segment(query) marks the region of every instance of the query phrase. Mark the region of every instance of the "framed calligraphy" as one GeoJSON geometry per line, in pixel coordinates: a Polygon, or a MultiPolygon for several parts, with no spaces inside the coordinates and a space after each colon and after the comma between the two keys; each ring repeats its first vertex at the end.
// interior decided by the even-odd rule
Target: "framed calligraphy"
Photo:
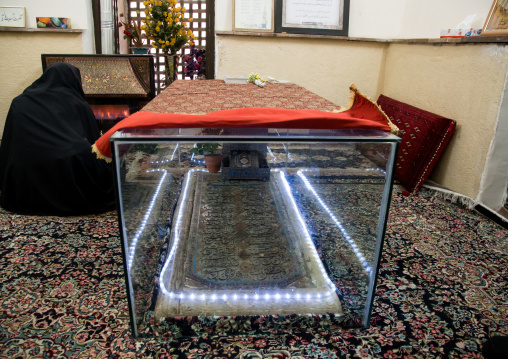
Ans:
{"type": "Polygon", "coordinates": [[[480,36],[508,36],[508,0],[494,0],[488,15],[480,36]]]}
{"type": "Polygon", "coordinates": [[[233,0],[233,31],[249,31],[274,32],[274,0],[233,0]]]}
{"type": "Polygon", "coordinates": [[[280,32],[325,35],[348,36],[349,12],[350,0],[276,0],[275,15],[275,31],[280,32]]]}
{"type": "Polygon", "coordinates": [[[25,7],[21,7],[7,6],[6,7],[2,6],[0,9],[0,27],[25,27],[25,7]]]}

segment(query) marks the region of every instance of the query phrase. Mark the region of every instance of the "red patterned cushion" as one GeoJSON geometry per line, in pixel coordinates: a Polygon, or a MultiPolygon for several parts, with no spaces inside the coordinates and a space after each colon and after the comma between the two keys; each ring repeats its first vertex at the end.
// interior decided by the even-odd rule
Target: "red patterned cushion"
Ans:
{"type": "Polygon", "coordinates": [[[395,176],[409,192],[416,194],[427,179],[449,142],[455,130],[456,125],[455,121],[415,107],[393,99],[381,94],[377,102],[380,107],[399,129],[402,140],[399,147],[395,176]]]}

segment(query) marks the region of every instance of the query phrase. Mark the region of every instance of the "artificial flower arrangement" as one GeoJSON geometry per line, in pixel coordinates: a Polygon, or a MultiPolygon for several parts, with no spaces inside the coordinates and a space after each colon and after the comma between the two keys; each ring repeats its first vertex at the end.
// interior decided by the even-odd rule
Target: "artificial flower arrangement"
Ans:
{"type": "Polygon", "coordinates": [[[185,7],[177,6],[177,0],[148,0],[143,2],[145,9],[145,16],[144,23],[141,27],[145,32],[153,47],[161,49],[165,57],[165,84],[167,88],[176,78],[177,52],[183,48],[186,44],[192,44],[195,37],[192,31],[188,26],[188,22],[192,22],[193,18],[185,19],[185,7]],[[167,55],[173,56],[170,63],[167,55]]]}
{"type": "Polygon", "coordinates": [[[192,31],[188,26],[188,22],[192,22],[193,18],[185,19],[185,7],[176,6],[177,0],[148,0],[143,2],[146,8],[145,11],[146,19],[141,27],[146,33],[148,39],[152,40],[152,46],[155,48],[160,48],[164,54],[174,55],[187,44],[192,43],[195,37],[192,31]]]}
{"type": "MultiPolygon", "coordinates": [[[[142,47],[142,39],[141,41],[142,36],[139,25],[134,21],[130,22],[128,22],[121,20],[118,24],[118,28],[124,27],[123,36],[124,39],[130,39],[135,47],[142,47]]],[[[123,13],[119,15],[121,19],[122,18],[125,17],[123,13]]]]}
{"type": "Polygon", "coordinates": [[[185,76],[191,78],[189,79],[194,79],[195,74],[199,80],[205,77],[205,49],[197,49],[191,45],[190,54],[183,57],[184,65],[184,72],[185,76]]]}

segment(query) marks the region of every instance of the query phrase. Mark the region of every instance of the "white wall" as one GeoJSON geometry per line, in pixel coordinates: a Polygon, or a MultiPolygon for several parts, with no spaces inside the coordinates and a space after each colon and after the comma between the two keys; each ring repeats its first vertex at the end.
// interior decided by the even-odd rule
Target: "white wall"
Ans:
{"type": "MultiPolygon", "coordinates": [[[[360,37],[388,39],[403,38],[438,38],[442,29],[455,28],[469,17],[470,21],[466,21],[468,27],[482,28],[493,0],[428,0],[424,1],[416,0],[350,0],[349,37],[360,37]]],[[[216,31],[232,31],[232,0],[216,0],[216,31]]]]}
{"type": "Polygon", "coordinates": [[[82,39],[82,52],[86,54],[95,53],[95,47],[93,39],[93,20],[90,0],[4,0],[0,0],[0,6],[24,6],[26,17],[26,28],[36,28],[36,17],[65,17],[71,19],[71,28],[83,30],[82,39]]]}

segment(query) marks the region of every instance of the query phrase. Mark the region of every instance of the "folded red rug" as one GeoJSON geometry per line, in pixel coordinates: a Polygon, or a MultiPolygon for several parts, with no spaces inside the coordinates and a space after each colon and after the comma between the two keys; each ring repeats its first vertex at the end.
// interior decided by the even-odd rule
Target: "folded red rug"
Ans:
{"type": "Polygon", "coordinates": [[[99,158],[111,161],[110,137],[118,130],[131,129],[176,128],[280,128],[303,129],[371,129],[389,132],[398,133],[397,127],[391,123],[389,119],[374,101],[363,95],[353,84],[350,88],[352,101],[348,108],[339,113],[311,110],[291,110],[271,108],[245,108],[217,111],[202,115],[179,114],[169,113],[138,112],[121,121],[96,141],[92,148],[99,158]]]}

